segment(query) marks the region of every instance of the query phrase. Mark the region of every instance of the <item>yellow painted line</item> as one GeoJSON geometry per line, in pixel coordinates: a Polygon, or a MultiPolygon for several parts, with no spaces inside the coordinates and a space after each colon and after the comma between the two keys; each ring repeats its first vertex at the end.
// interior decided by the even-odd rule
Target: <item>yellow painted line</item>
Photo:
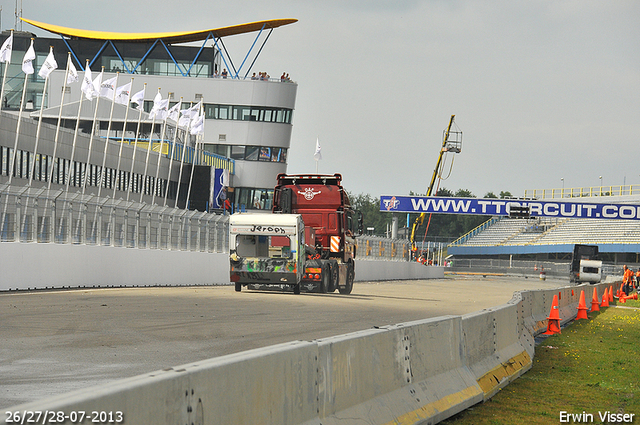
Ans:
{"type": "Polygon", "coordinates": [[[478,383],[484,392],[485,397],[496,389],[505,377],[510,377],[514,375],[526,366],[532,364],[531,358],[526,351],[524,351],[491,370],[477,380],[478,383]]]}
{"type": "Polygon", "coordinates": [[[481,394],[481,391],[476,386],[472,386],[458,392],[451,394],[436,401],[423,406],[420,408],[402,415],[392,421],[385,424],[386,425],[411,425],[433,416],[438,413],[445,411],[468,400],[481,394]]]}

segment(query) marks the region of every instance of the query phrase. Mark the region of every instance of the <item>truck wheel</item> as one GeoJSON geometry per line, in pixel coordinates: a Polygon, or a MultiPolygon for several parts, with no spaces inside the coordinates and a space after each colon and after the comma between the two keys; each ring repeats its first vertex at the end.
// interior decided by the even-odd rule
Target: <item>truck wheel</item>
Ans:
{"type": "Polygon", "coordinates": [[[337,262],[333,261],[332,263],[331,261],[331,276],[330,283],[328,287],[328,291],[329,293],[333,293],[338,287],[339,271],[339,267],[337,262]]]}
{"type": "Polygon", "coordinates": [[[242,288],[242,287],[241,283],[237,282],[235,284],[235,291],[237,292],[241,292],[242,288]]]}
{"type": "Polygon", "coordinates": [[[293,286],[293,290],[294,294],[299,295],[300,293],[300,289],[301,285],[300,284],[296,284],[294,285],[293,286]]]}
{"type": "Polygon", "coordinates": [[[332,278],[331,268],[329,264],[328,264],[323,267],[322,272],[321,283],[320,281],[319,292],[322,293],[327,293],[328,289],[331,284],[331,276],[332,278]]]}
{"type": "Polygon", "coordinates": [[[343,295],[349,294],[352,292],[353,284],[355,276],[355,271],[353,262],[349,262],[348,265],[347,272],[346,285],[343,287],[338,287],[340,294],[345,294],[343,295]]]}

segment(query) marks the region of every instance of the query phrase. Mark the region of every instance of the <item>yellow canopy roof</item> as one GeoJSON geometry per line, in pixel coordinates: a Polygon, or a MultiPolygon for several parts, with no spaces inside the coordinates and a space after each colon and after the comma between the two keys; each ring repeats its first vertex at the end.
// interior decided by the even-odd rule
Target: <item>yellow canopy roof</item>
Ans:
{"type": "Polygon", "coordinates": [[[210,32],[216,37],[222,37],[233,35],[258,31],[263,28],[276,28],[285,25],[297,22],[297,19],[284,19],[268,20],[200,31],[148,33],[125,33],[98,31],[69,28],[40,22],[28,19],[21,18],[23,21],[52,33],[73,38],[78,38],[100,40],[106,40],[130,42],[148,42],[161,39],[168,44],[174,44],[205,40],[210,32]]]}

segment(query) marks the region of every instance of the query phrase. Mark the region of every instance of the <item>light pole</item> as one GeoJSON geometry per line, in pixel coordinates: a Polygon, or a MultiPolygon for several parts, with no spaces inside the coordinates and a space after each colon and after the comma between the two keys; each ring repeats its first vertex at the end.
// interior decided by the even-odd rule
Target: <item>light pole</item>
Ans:
{"type": "Polygon", "coordinates": [[[602,196],[602,176],[599,176],[600,184],[600,196],[602,196]]]}
{"type": "Polygon", "coordinates": [[[561,197],[564,198],[564,178],[561,178],[562,186],[561,197]]]}

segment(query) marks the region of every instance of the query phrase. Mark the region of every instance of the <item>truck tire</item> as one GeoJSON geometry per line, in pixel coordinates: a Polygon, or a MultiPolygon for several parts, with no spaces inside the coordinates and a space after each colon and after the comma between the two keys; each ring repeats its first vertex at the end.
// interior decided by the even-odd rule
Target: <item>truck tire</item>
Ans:
{"type": "Polygon", "coordinates": [[[294,294],[299,295],[301,291],[301,286],[298,282],[298,284],[293,285],[293,290],[294,294]]]}
{"type": "Polygon", "coordinates": [[[319,287],[319,292],[322,293],[327,293],[328,289],[331,284],[332,275],[331,268],[330,264],[325,264],[322,269],[322,273],[321,280],[319,287]]]}
{"type": "Polygon", "coordinates": [[[349,262],[347,267],[347,274],[346,283],[344,287],[338,287],[340,294],[346,295],[351,293],[352,292],[353,284],[355,276],[355,269],[354,264],[353,262],[349,262]]]}
{"type": "Polygon", "coordinates": [[[329,293],[333,293],[338,287],[339,271],[339,267],[337,262],[336,261],[332,261],[330,270],[331,270],[331,276],[330,283],[327,289],[329,293]]]}
{"type": "Polygon", "coordinates": [[[237,292],[241,292],[242,288],[242,287],[241,283],[237,282],[235,284],[235,291],[237,292]]]}

